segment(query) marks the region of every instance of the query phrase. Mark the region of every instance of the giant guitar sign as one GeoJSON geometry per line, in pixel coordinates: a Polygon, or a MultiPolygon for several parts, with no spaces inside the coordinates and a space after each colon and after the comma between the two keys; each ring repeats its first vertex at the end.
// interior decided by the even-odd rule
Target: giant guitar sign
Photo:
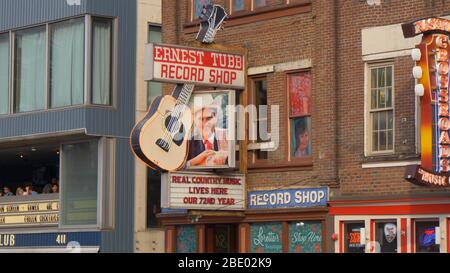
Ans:
{"type": "Polygon", "coordinates": [[[415,94],[420,97],[421,107],[420,105],[421,121],[420,127],[421,135],[421,166],[415,165],[407,167],[405,177],[408,181],[420,185],[442,187],[449,187],[450,165],[450,138],[449,89],[449,59],[448,52],[450,48],[449,42],[450,28],[450,21],[442,18],[426,18],[402,26],[405,38],[423,34],[422,42],[412,50],[412,56],[417,65],[413,69],[413,74],[417,81],[415,88],[415,94]]]}
{"type": "MultiPolygon", "coordinates": [[[[151,168],[156,170],[175,171],[184,167],[188,152],[188,143],[193,120],[192,113],[187,105],[194,89],[194,84],[210,85],[215,86],[242,87],[243,79],[244,60],[242,56],[207,50],[181,47],[176,45],[148,44],[145,65],[146,80],[177,83],[172,95],[158,97],[153,101],[147,114],[133,129],[131,135],[131,147],[136,156],[151,168]]],[[[200,28],[196,40],[204,44],[210,44],[214,41],[217,31],[221,29],[225,20],[228,16],[224,8],[218,5],[207,5],[203,9],[200,19],[200,28]]]]}

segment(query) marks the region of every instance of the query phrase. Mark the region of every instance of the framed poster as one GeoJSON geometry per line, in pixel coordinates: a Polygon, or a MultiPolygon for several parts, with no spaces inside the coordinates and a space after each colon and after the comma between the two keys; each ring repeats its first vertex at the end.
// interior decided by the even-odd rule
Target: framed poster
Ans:
{"type": "Polygon", "coordinates": [[[291,140],[291,144],[292,158],[296,158],[309,157],[311,156],[311,117],[302,117],[300,118],[293,118],[289,121],[291,121],[291,129],[292,127],[291,134],[292,132],[291,140]]]}
{"type": "Polygon", "coordinates": [[[311,115],[311,71],[306,71],[298,73],[289,75],[289,87],[290,107],[291,111],[290,116],[293,117],[307,116],[311,115]]]}
{"type": "Polygon", "coordinates": [[[282,223],[264,223],[262,224],[252,224],[250,232],[251,240],[251,253],[282,253],[282,223]]]}
{"type": "Polygon", "coordinates": [[[323,249],[322,248],[323,243],[322,242],[322,226],[321,222],[295,222],[289,224],[289,252],[294,253],[322,253],[323,249]]]}
{"type": "Polygon", "coordinates": [[[189,149],[186,166],[186,170],[213,169],[234,168],[235,164],[235,136],[236,120],[234,107],[226,107],[235,105],[235,90],[217,90],[215,91],[198,91],[193,94],[190,101],[189,106],[193,114],[193,127],[191,130],[191,138],[189,142],[189,149]]]}

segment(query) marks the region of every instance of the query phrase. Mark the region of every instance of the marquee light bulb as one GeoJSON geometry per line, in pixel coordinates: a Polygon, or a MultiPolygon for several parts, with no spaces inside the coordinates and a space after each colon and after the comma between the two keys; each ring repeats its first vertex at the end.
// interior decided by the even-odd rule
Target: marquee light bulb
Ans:
{"type": "Polygon", "coordinates": [[[423,96],[424,94],[424,88],[423,84],[419,84],[415,85],[415,92],[416,96],[423,96]]]}
{"type": "Polygon", "coordinates": [[[422,77],[422,68],[419,66],[415,66],[413,69],[413,75],[415,79],[421,79],[422,77]]]}
{"type": "Polygon", "coordinates": [[[411,55],[413,60],[416,61],[420,61],[421,57],[421,51],[419,49],[415,48],[413,50],[412,48],[411,55]]]}

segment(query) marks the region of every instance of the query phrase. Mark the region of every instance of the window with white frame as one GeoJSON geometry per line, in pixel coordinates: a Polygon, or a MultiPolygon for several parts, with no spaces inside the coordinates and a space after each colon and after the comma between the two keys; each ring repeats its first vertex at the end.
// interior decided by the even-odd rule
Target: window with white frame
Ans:
{"type": "Polygon", "coordinates": [[[7,32],[0,34],[0,115],[28,112],[86,104],[112,105],[113,99],[114,43],[114,20],[109,18],[93,17],[89,15],[7,32]]]}
{"type": "Polygon", "coordinates": [[[394,98],[393,75],[393,64],[375,64],[368,66],[368,92],[367,96],[368,100],[367,106],[368,110],[368,124],[367,128],[368,138],[368,150],[370,154],[390,153],[394,152],[394,98]]]}

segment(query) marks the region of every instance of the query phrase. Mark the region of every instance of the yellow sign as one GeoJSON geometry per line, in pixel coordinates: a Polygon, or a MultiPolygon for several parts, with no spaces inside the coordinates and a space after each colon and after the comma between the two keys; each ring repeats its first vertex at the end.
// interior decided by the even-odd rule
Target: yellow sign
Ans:
{"type": "Polygon", "coordinates": [[[28,226],[48,224],[51,225],[55,224],[56,225],[59,221],[59,201],[34,201],[36,202],[20,203],[8,203],[0,204],[0,226],[28,226]]]}

